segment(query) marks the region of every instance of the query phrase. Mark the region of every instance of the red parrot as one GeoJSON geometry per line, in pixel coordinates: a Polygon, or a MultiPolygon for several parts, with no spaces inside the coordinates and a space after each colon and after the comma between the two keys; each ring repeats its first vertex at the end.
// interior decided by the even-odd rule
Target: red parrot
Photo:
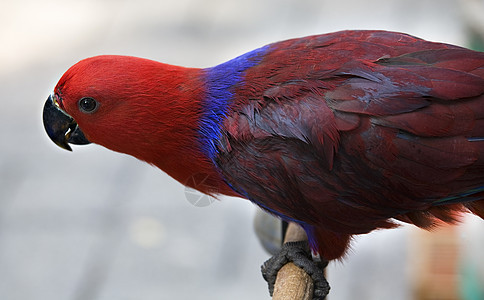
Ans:
{"type": "Polygon", "coordinates": [[[124,56],[98,56],[79,61],[63,75],[44,106],[44,126],[49,136],[58,145],[70,151],[69,144],[96,143],[112,150],[128,154],[158,167],[178,181],[189,185],[197,174],[207,174],[208,181],[204,185],[190,186],[208,194],[217,193],[245,198],[284,220],[295,222],[305,230],[312,250],[328,260],[341,258],[347,249],[352,235],[367,233],[375,229],[396,227],[395,219],[427,229],[441,222],[454,223],[462,212],[470,211],[484,219],[484,54],[456,46],[426,41],[406,34],[381,31],[344,31],[273,43],[211,68],[198,69],[170,65],[146,59],[124,56]]]}

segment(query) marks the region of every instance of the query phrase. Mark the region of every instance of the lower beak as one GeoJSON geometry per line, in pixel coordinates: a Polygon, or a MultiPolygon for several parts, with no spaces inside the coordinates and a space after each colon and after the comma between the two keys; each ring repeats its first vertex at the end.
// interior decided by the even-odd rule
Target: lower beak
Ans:
{"type": "Polygon", "coordinates": [[[60,147],[69,151],[73,151],[68,143],[81,145],[90,143],[84,135],[73,118],[61,110],[51,95],[45,103],[43,111],[43,123],[47,134],[54,143],[60,147]]]}

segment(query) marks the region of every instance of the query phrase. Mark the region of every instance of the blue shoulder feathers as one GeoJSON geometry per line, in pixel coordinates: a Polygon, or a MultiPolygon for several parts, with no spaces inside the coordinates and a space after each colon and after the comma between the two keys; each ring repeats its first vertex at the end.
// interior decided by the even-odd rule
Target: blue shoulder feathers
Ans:
{"type": "Polygon", "coordinates": [[[229,61],[205,70],[207,95],[202,104],[202,114],[199,125],[199,141],[203,152],[211,161],[215,156],[217,151],[215,145],[217,140],[221,134],[221,127],[224,119],[225,119],[230,102],[234,95],[233,90],[234,86],[240,84],[243,79],[244,72],[248,69],[258,64],[262,59],[269,46],[265,46],[242,55],[229,61]]]}

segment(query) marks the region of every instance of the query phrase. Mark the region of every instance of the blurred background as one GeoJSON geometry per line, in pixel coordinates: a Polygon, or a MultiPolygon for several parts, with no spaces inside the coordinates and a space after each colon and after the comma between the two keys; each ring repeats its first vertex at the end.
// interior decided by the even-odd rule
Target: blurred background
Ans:
{"type": "MultiPolygon", "coordinates": [[[[184,187],[151,166],[94,145],[74,148],[73,154],[62,150],[50,142],[43,129],[41,115],[43,103],[65,70],[80,59],[99,54],[120,54],[138,56],[178,65],[197,67],[212,66],[268,43],[289,38],[349,29],[382,29],[406,32],[426,39],[477,48],[482,47],[484,0],[406,0],[394,1],[372,0],[248,0],[240,1],[218,0],[139,0],[135,1],[95,0],[76,1],[70,0],[1,0],[0,5],[0,91],[2,96],[0,114],[0,300],[45,299],[94,300],[164,299],[270,299],[259,267],[269,256],[261,247],[254,233],[253,222],[256,208],[245,200],[226,198],[204,207],[192,205],[187,199],[184,187]]],[[[376,232],[357,238],[350,255],[342,262],[332,262],[327,273],[332,289],[328,299],[484,299],[484,221],[469,216],[462,225],[454,229],[445,228],[432,235],[408,227],[376,232]]]]}

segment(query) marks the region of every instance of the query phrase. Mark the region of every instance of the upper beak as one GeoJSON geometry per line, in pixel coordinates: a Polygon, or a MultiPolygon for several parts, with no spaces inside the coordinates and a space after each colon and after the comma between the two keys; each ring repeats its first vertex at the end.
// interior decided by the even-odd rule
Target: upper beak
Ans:
{"type": "Polygon", "coordinates": [[[53,142],[60,147],[69,151],[73,151],[68,143],[81,145],[90,143],[79,128],[74,119],[62,110],[60,108],[52,95],[50,95],[45,103],[43,111],[43,119],[44,127],[48,135],[53,142]]]}

